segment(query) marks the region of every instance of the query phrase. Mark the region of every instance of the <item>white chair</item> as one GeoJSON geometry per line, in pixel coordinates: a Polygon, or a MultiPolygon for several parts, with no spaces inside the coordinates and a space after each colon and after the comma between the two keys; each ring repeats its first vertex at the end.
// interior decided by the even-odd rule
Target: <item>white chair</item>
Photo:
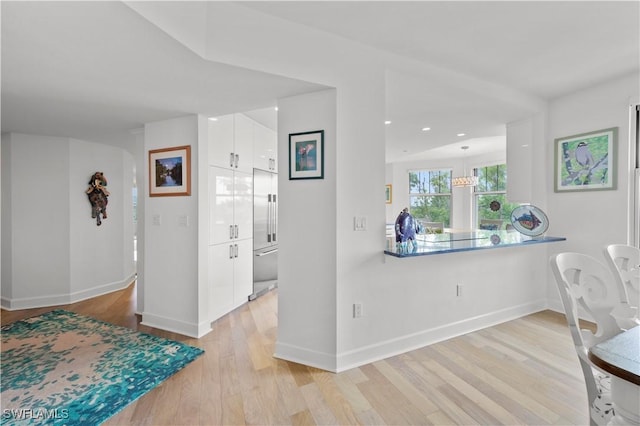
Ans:
{"type": "Polygon", "coordinates": [[[576,253],[561,253],[551,257],[550,264],[557,284],[564,308],[567,321],[586,383],[590,414],[591,425],[605,425],[612,420],[614,413],[610,392],[610,379],[607,374],[595,368],[588,358],[588,349],[592,346],[619,334],[622,330],[610,314],[619,303],[618,291],[612,274],[608,267],[589,256],[576,253]],[[578,305],[586,311],[593,319],[597,326],[595,334],[588,330],[579,330],[578,305]]]}
{"type": "Polygon", "coordinates": [[[611,244],[606,247],[604,251],[607,262],[614,274],[619,290],[621,298],[621,302],[631,308],[635,308],[637,320],[637,312],[640,305],[640,248],[622,244],[611,244]]]}

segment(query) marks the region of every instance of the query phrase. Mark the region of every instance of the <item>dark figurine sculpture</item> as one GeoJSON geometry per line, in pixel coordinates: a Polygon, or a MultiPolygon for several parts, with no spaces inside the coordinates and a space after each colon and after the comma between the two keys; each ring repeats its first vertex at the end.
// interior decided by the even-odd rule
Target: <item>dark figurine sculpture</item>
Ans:
{"type": "Polygon", "coordinates": [[[395,227],[396,243],[405,243],[410,240],[411,242],[415,241],[417,230],[417,223],[414,219],[412,215],[408,212],[408,208],[404,208],[397,218],[395,222],[395,227]]]}
{"type": "Polygon", "coordinates": [[[92,208],[92,218],[96,218],[96,223],[98,227],[102,224],[101,217],[105,219],[107,218],[106,208],[107,208],[109,192],[106,188],[107,182],[106,178],[102,172],[95,172],[92,176],[89,182],[89,187],[86,191],[90,203],[92,208]]]}

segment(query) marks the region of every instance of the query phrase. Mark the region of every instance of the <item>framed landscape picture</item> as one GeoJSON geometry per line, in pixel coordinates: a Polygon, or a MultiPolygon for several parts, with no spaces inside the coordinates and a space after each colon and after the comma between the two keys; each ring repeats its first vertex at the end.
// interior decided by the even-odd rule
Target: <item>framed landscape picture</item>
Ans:
{"type": "Polygon", "coordinates": [[[149,196],[189,196],[191,191],[191,146],[179,146],[170,148],[158,149],[149,151],[149,196]]]}
{"type": "Polygon", "coordinates": [[[289,180],[302,179],[324,179],[324,130],[306,132],[289,134],[289,180]]]}
{"type": "Polygon", "coordinates": [[[387,184],[386,186],[385,184],[385,198],[386,204],[391,204],[392,202],[392,186],[391,184],[387,184]]]}
{"type": "Polygon", "coordinates": [[[555,139],[554,192],[568,192],[598,190],[611,190],[616,189],[616,180],[617,132],[617,127],[555,139]]]}

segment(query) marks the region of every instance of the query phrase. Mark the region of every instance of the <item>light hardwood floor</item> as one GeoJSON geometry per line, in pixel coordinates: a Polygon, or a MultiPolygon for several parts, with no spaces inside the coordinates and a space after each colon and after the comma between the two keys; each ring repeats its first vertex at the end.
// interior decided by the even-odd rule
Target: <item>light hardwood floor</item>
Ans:
{"type": "MultiPolygon", "coordinates": [[[[142,326],[134,313],[135,291],[133,285],[125,290],[63,307],[72,311],[156,335],[181,341],[205,349],[204,355],[108,420],[105,425],[244,425],[289,425],[338,424],[342,425],[469,424],[588,425],[586,390],[571,339],[563,316],[549,310],[337,374],[273,358],[277,329],[277,289],[241,307],[217,321],[212,332],[199,340],[142,326]]],[[[2,312],[2,324],[42,313],[53,308],[2,312]]]]}

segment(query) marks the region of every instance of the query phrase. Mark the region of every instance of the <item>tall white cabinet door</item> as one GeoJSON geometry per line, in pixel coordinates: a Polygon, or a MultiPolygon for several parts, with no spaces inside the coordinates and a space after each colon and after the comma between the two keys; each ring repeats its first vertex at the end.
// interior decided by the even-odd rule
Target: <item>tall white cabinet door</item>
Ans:
{"type": "Polygon", "coordinates": [[[246,116],[242,114],[235,114],[234,117],[235,122],[234,125],[234,150],[233,150],[235,158],[234,169],[243,172],[252,173],[253,169],[253,126],[254,122],[246,116]]]}
{"type": "Polygon", "coordinates": [[[234,150],[234,142],[235,122],[234,115],[227,115],[208,120],[208,131],[209,165],[213,165],[224,168],[233,168],[235,163],[234,150]]]}
{"type": "Polygon", "coordinates": [[[234,243],[235,247],[237,244],[237,256],[234,260],[234,305],[237,306],[248,301],[248,296],[252,293],[253,289],[253,243],[251,239],[246,240],[241,240],[234,243]]]}
{"type": "Polygon", "coordinates": [[[254,123],[254,168],[256,168],[268,171],[277,171],[277,139],[276,132],[258,123],[254,123]]]}
{"type": "Polygon", "coordinates": [[[229,242],[235,238],[234,201],[235,174],[232,170],[218,167],[209,167],[209,244],[219,244],[229,242]]]}
{"type": "Polygon", "coordinates": [[[209,306],[211,310],[211,319],[214,320],[227,313],[234,308],[234,282],[235,248],[234,244],[228,243],[209,246],[209,275],[208,279],[209,285],[209,306]]]}
{"type": "Polygon", "coordinates": [[[252,174],[240,172],[234,172],[234,219],[235,235],[235,239],[245,239],[252,238],[253,234],[253,179],[252,174]]]}

